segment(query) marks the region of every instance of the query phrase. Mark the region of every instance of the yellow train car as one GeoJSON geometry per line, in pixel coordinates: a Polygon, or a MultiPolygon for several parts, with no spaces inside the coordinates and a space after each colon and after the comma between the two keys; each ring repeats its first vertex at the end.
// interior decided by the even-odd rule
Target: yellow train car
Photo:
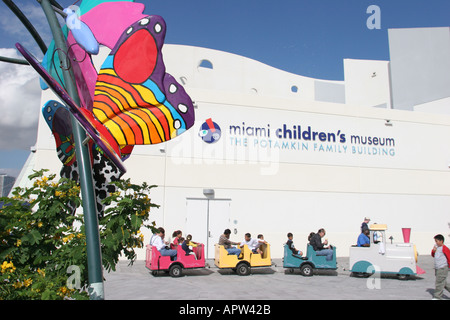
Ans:
{"type": "Polygon", "coordinates": [[[247,245],[243,246],[241,253],[239,256],[231,254],[221,245],[217,244],[215,246],[215,258],[214,262],[216,267],[220,269],[230,269],[235,270],[237,274],[242,275],[249,275],[251,271],[251,268],[258,267],[271,267],[272,265],[271,257],[270,252],[270,244],[262,244],[260,247],[263,253],[254,253],[249,249],[247,245]]]}

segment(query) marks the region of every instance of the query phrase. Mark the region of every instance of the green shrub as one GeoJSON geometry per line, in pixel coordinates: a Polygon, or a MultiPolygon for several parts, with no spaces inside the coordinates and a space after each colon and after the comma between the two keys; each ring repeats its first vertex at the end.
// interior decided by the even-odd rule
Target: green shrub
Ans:
{"type": "MultiPolygon", "coordinates": [[[[39,170],[28,177],[34,184],[29,188],[15,188],[11,197],[0,198],[4,205],[0,210],[0,299],[88,299],[87,290],[88,282],[86,242],[82,215],[75,210],[81,207],[80,188],[74,181],[62,178],[56,181],[54,173],[45,177],[46,170],[39,170]],[[69,284],[70,266],[76,266],[80,273],[80,288],[74,288],[69,284]]],[[[124,255],[132,265],[136,258],[135,248],[143,247],[142,227],[154,230],[154,222],[149,225],[144,224],[149,218],[150,208],[159,206],[152,203],[148,196],[151,189],[156,186],[130,184],[130,179],[114,182],[117,192],[110,194],[104,201],[107,209],[99,219],[100,237],[103,267],[107,271],[114,270],[120,255],[124,255]]]]}

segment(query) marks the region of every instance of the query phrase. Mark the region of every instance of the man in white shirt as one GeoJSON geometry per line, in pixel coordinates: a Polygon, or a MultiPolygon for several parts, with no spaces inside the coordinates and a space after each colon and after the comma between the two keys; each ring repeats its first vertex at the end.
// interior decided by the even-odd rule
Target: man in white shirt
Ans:
{"type": "Polygon", "coordinates": [[[162,256],[170,256],[173,261],[175,261],[177,257],[177,251],[175,250],[169,249],[165,246],[169,244],[164,242],[165,230],[161,227],[159,228],[158,229],[159,233],[155,234],[153,234],[151,239],[150,240],[150,245],[155,246],[162,256]]]}
{"type": "Polygon", "coordinates": [[[254,253],[258,253],[258,249],[261,243],[265,243],[265,241],[264,240],[252,239],[250,233],[246,233],[245,236],[245,240],[241,242],[240,247],[242,247],[245,245],[247,245],[250,250],[254,253]]]}

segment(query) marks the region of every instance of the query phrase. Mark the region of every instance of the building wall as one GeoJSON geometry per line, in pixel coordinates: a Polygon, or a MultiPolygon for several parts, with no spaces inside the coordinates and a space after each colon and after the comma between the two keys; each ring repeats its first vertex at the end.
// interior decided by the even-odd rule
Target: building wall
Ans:
{"type": "Polygon", "coordinates": [[[393,105],[395,109],[412,110],[414,106],[445,98],[450,97],[450,27],[442,27],[438,28],[388,29],[390,54],[393,100],[393,105]]]}
{"type": "Polygon", "coordinates": [[[316,79],[294,74],[277,69],[257,61],[244,57],[216,50],[204,48],[178,45],[165,45],[163,49],[164,58],[168,72],[177,75],[181,82],[191,88],[197,88],[230,92],[241,94],[251,94],[263,96],[290,98],[306,101],[315,101],[316,97],[324,99],[329,102],[344,103],[343,82],[316,79]],[[328,95],[322,88],[327,85],[341,91],[334,100],[332,96],[328,95]]]}
{"type": "Polygon", "coordinates": [[[362,107],[371,107],[392,108],[391,99],[389,62],[387,61],[377,61],[350,59],[344,59],[344,70],[345,86],[346,104],[355,105],[362,107]]]}
{"type": "Polygon", "coordinates": [[[450,114],[450,97],[432,101],[421,104],[415,105],[414,107],[414,111],[431,113],[440,114],[450,114]]]}
{"type": "MultiPolygon", "coordinates": [[[[444,232],[448,227],[447,209],[449,202],[448,186],[450,150],[441,139],[447,139],[449,133],[448,118],[410,114],[402,111],[352,107],[341,107],[282,101],[271,99],[251,103],[252,97],[218,97],[214,101],[209,94],[203,102],[202,92],[190,91],[198,105],[196,126],[179,139],[167,143],[164,164],[165,179],[163,214],[167,230],[185,229],[186,198],[204,197],[203,189],[214,189],[216,199],[231,199],[230,228],[237,229],[234,239],[242,239],[245,232],[255,234],[262,233],[274,244],[272,253],[279,258],[287,232],[293,232],[300,247],[305,247],[307,234],[322,227],[328,230],[328,239],[339,247],[338,254],[348,256],[348,247],[356,241],[363,216],[370,216],[373,222],[387,223],[396,241],[402,241],[401,227],[413,227],[413,241],[418,240],[418,249],[425,253],[435,232],[444,232]],[[293,139],[277,139],[273,136],[276,128],[283,128],[283,124],[310,126],[316,131],[329,133],[341,130],[348,138],[345,143],[337,143],[300,140],[291,145],[293,139]],[[210,116],[222,129],[222,138],[216,143],[209,146],[198,137],[199,126],[210,116]],[[350,142],[352,136],[390,137],[395,140],[395,146],[387,149],[350,142]],[[230,127],[243,123],[246,127],[271,128],[271,148],[267,137],[231,134],[230,127]],[[283,143],[288,140],[290,146],[283,149],[283,143]],[[388,117],[392,126],[384,125],[388,117]],[[275,147],[277,140],[280,147],[275,147]]],[[[131,161],[130,168],[136,167],[131,161]]]]}
{"type": "MultiPolygon", "coordinates": [[[[379,101],[372,95],[368,104],[361,100],[364,95],[352,97],[355,87],[344,90],[346,103],[342,103],[342,95],[332,102],[316,99],[316,82],[322,80],[293,75],[243,57],[207,49],[182,46],[165,45],[164,56],[168,72],[184,83],[187,91],[196,104],[196,122],[193,128],[176,139],[160,145],[136,146],[131,157],[125,163],[128,170],[124,177],[136,183],[146,182],[159,185],[149,197],[161,207],[152,211],[152,220],[165,228],[167,237],[176,229],[181,229],[185,235],[193,232],[192,221],[188,221],[189,202],[207,198],[204,189],[214,189],[214,196],[209,198],[211,205],[219,201],[228,202],[228,207],[210,211],[210,215],[227,214],[228,220],[221,229],[229,228],[233,230],[232,241],[242,240],[246,231],[256,236],[261,232],[272,245],[272,257],[280,259],[287,232],[292,232],[297,247],[305,251],[307,234],[325,227],[330,242],[336,246],[338,256],[347,256],[349,247],[356,243],[360,225],[365,216],[370,216],[373,222],[388,224],[388,238],[391,234],[396,242],[402,242],[401,227],[412,227],[411,241],[416,244],[420,253],[427,254],[436,233],[447,234],[449,221],[447,209],[450,204],[450,117],[367,106],[380,101],[389,101],[387,90],[379,101]],[[221,136],[217,143],[207,144],[199,136],[200,126],[210,118],[220,126],[221,136]],[[197,67],[205,59],[211,62],[213,68],[197,67]],[[297,85],[297,92],[292,91],[292,85],[297,85]]],[[[34,168],[48,168],[57,173],[61,165],[56,155],[54,141],[49,129],[41,116],[34,160],[30,162],[34,168]]],[[[369,65],[380,67],[381,72],[386,72],[387,64],[367,61],[369,65]]],[[[356,67],[351,66],[348,79],[357,76],[356,67]]],[[[42,105],[52,96],[49,92],[43,92],[42,105]]],[[[145,259],[145,249],[138,251],[138,259],[145,259]]],[[[325,82],[329,85],[347,86],[342,82],[325,82]]],[[[149,241],[151,235],[144,230],[145,242],[149,241]]],[[[194,241],[205,235],[195,233],[194,241]]],[[[211,241],[217,241],[218,235],[214,234],[211,241]]]]}

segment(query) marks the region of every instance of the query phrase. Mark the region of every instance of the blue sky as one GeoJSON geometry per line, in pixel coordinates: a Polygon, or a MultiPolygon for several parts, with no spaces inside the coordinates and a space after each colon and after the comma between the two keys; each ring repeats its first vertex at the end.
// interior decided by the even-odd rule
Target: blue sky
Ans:
{"type": "MultiPolygon", "coordinates": [[[[230,0],[226,1],[210,0],[144,0],[139,2],[146,4],[146,13],[160,15],[166,20],[167,26],[166,43],[199,46],[225,51],[251,58],[280,69],[305,76],[331,80],[343,80],[343,59],[347,58],[377,60],[389,60],[389,54],[387,30],[391,28],[433,27],[450,26],[450,0],[444,0],[288,0],[230,0]],[[381,29],[368,30],[366,22],[371,15],[365,12],[370,5],[377,5],[380,9],[381,29]]],[[[25,161],[31,146],[35,145],[37,120],[40,115],[38,105],[35,111],[22,113],[20,119],[31,118],[17,126],[0,123],[0,172],[17,173],[25,161]],[[7,143],[2,131],[8,131],[9,135],[16,133],[22,139],[12,143],[7,143]]],[[[18,20],[1,1],[0,4],[0,55],[15,55],[4,48],[14,48],[15,42],[21,42],[39,56],[39,50],[18,20]]],[[[16,4],[29,16],[47,43],[52,40],[45,19],[37,2],[28,0],[15,0],[16,4]]],[[[0,61],[0,86],[11,81],[5,77],[5,66],[0,61]]],[[[3,114],[13,107],[0,98],[0,110],[3,114]]],[[[63,7],[73,4],[76,0],[58,0],[63,7]]],[[[9,74],[20,73],[19,69],[12,69],[8,66],[9,74]]]]}

